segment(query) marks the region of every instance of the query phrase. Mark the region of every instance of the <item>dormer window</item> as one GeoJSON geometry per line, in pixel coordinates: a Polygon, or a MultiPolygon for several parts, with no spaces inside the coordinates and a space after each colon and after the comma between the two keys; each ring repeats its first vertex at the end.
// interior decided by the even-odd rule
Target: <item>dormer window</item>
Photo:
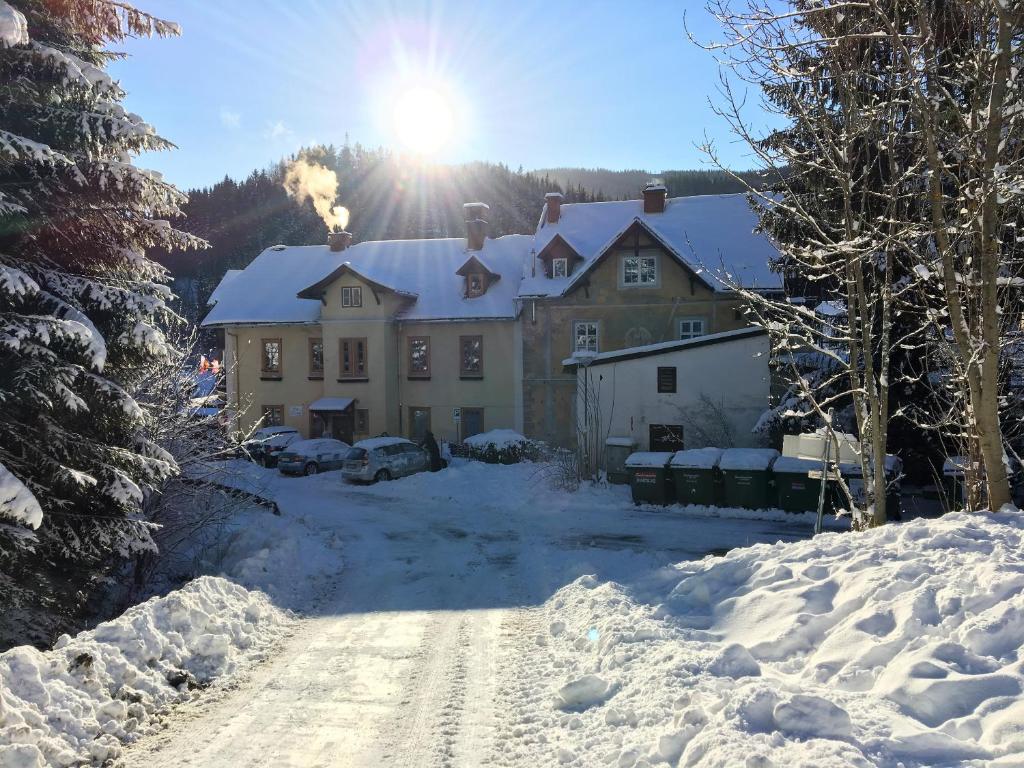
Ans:
{"type": "Polygon", "coordinates": [[[484,275],[479,273],[469,273],[466,278],[467,282],[467,297],[471,298],[480,296],[484,294],[486,290],[486,280],[484,275]]]}
{"type": "Polygon", "coordinates": [[[362,307],[362,298],[361,287],[355,286],[351,287],[342,287],[341,292],[342,299],[341,304],[343,308],[362,307]]]}
{"type": "Polygon", "coordinates": [[[552,259],[552,278],[563,278],[568,276],[568,259],[563,257],[552,259]]]}

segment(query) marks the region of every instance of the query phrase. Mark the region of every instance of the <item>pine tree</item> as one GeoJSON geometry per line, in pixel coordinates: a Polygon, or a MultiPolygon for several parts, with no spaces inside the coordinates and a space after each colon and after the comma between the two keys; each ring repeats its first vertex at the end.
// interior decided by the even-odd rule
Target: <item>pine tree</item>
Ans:
{"type": "Polygon", "coordinates": [[[165,219],[179,215],[184,196],[157,174],[133,166],[132,158],[141,152],[171,147],[146,122],[122,108],[124,93],[103,69],[113,55],[101,47],[129,36],[178,34],[177,27],[123,4],[99,0],[0,0],[0,209],[0,519],[7,534],[0,547],[0,594],[8,601],[23,599],[32,586],[15,542],[25,540],[25,527],[35,529],[37,562],[98,565],[153,545],[141,509],[145,495],[177,470],[169,454],[145,437],[147,424],[158,417],[159,404],[136,397],[149,372],[176,353],[163,331],[173,319],[166,270],[146,257],[148,248],[182,249],[202,242],[171,227],[165,219]]]}

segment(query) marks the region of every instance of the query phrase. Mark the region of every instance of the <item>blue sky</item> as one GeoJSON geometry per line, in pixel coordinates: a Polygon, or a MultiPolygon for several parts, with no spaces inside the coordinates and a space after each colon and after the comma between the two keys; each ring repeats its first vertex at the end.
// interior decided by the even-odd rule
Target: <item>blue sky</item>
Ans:
{"type": "Polygon", "coordinates": [[[143,162],[183,188],[208,185],[227,175],[241,177],[311,142],[342,143],[346,134],[365,145],[403,148],[393,111],[407,89],[427,83],[446,100],[456,128],[433,157],[442,162],[488,160],[516,167],[578,166],[658,170],[701,166],[702,156],[694,145],[710,133],[733,168],[748,168],[750,160],[706,102],[716,96],[717,66],[711,55],[688,42],[683,19],[700,38],[713,38],[718,31],[699,0],[578,1],[466,2],[458,0],[330,2],[314,0],[140,0],[139,7],[183,25],[182,38],[132,40],[120,47],[131,56],[111,69],[129,93],[126,106],[142,115],[180,149],[145,158],[143,162]]]}

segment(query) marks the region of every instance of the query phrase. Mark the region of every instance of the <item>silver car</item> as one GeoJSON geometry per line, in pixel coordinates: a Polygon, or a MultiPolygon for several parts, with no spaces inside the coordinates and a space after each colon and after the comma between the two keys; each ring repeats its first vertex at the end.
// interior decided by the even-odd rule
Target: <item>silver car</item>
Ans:
{"type": "Polygon", "coordinates": [[[279,454],[277,463],[279,471],[284,474],[299,474],[310,475],[325,471],[341,469],[350,447],[347,443],[334,439],[321,438],[317,439],[302,440],[291,443],[279,454]]]}
{"type": "Polygon", "coordinates": [[[430,468],[430,458],[428,453],[409,440],[397,437],[378,437],[356,442],[347,454],[342,471],[343,478],[351,482],[372,482],[385,481],[425,471],[430,468]]]}

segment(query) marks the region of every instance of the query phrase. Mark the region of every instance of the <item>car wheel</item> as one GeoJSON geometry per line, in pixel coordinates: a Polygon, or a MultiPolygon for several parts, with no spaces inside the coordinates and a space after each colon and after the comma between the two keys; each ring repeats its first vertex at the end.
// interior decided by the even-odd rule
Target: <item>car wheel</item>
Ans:
{"type": "Polygon", "coordinates": [[[305,465],[304,469],[304,473],[306,476],[313,475],[317,474],[319,470],[318,466],[315,462],[310,462],[305,465]]]}
{"type": "Polygon", "coordinates": [[[389,481],[393,478],[389,470],[383,469],[377,472],[374,477],[375,482],[389,481]]]}

